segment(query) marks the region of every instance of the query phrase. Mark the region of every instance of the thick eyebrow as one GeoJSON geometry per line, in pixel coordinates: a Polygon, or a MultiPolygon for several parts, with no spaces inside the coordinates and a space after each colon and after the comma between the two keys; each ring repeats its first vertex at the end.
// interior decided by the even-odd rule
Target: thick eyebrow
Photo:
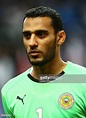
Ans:
{"type": "Polygon", "coordinates": [[[40,32],[48,33],[48,31],[43,29],[44,30],[37,30],[33,32],[29,31],[25,31],[21,32],[24,34],[29,33],[42,33],[40,32]]]}
{"type": "Polygon", "coordinates": [[[48,34],[48,31],[46,30],[38,30],[34,32],[37,33],[43,33],[48,34]]]}
{"type": "Polygon", "coordinates": [[[21,33],[25,34],[30,33],[30,31],[24,31],[21,33]]]}

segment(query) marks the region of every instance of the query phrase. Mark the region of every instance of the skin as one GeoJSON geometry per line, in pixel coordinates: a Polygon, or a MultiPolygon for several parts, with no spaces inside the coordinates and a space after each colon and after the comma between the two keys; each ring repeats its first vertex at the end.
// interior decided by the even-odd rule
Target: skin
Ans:
{"type": "Polygon", "coordinates": [[[65,68],[66,64],[61,58],[60,53],[60,47],[63,43],[65,41],[66,35],[64,31],[65,30],[62,30],[56,33],[55,34],[54,29],[52,25],[52,19],[49,17],[37,17],[33,18],[27,18],[24,20],[23,27],[23,40],[24,44],[27,54],[29,60],[33,67],[33,70],[31,74],[34,78],[39,79],[39,74],[54,74],[56,75],[60,73],[65,68]]]}

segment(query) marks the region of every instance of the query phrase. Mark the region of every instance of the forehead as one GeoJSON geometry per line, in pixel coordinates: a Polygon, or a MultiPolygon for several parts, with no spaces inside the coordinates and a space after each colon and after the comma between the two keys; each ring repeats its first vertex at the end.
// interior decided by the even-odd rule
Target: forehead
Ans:
{"type": "Polygon", "coordinates": [[[44,30],[48,29],[46,30],[51,29],[53,29],[54,31],[52,24],[52,19],[48,17],[38,17],[34,18],[27,18],[24,20],[23,27],[23,31],[30,30],[35,31],[33,30],[46,29],[44,30]]]}

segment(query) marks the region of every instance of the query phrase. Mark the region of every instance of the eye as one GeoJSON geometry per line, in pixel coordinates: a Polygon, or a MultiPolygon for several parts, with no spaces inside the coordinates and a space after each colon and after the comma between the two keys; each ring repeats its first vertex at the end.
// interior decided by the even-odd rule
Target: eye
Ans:
{"type": "Polygon", "coordinates": [[[36,33],[37,37],[42,38],[44,38],[49,34],[45,31],[37,31],[36,33]]]}
{"type": "Polygon", "coordinates": [[[30,39],[31,35],[31,33],[27,32],[23,32],[23,34],[24,38],[29,39],[30,39]]]}

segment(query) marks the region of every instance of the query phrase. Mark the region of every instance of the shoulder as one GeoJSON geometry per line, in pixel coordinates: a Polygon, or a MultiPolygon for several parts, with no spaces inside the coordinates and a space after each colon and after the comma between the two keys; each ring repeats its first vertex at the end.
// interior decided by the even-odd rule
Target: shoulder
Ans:
{"type": "Polygon", "coordinates": [[[21,84],[23,84],[23,82],[25,79],[26,77],[27,79],[27,74],[30,73],[31,68],[29,68],[29,69],[17,76],[11,79],[3,86],[1,91],[2,93],[6,93],[7,91],[12,90],[12,88],[19,86],[21,84]]]}
{"type": "Polygon", "coordinates": [[[68,60],[67,65],[64,70],[69,73],[74,74],[86,74],[86,68],[83,66],[73,63],[69,61],[68,60]]]}

